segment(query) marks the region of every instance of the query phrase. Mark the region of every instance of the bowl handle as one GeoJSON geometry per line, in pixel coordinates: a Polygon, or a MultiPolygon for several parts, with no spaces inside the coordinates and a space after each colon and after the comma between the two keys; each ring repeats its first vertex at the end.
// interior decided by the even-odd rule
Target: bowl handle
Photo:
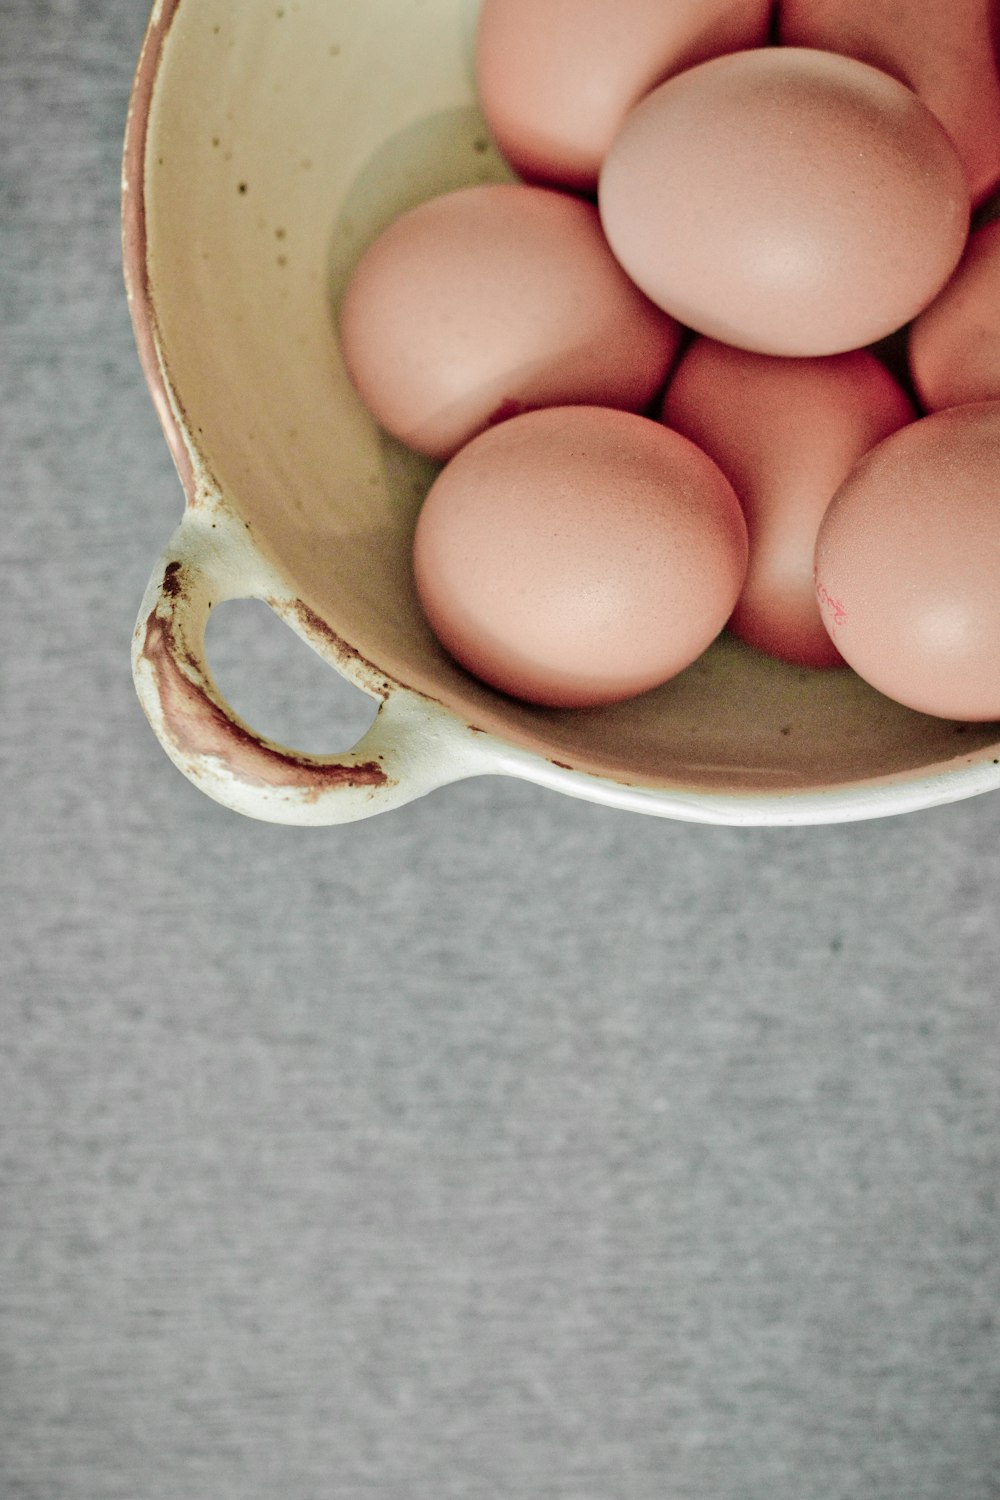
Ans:
{"type": "MultiPolygon", "coordinates": [[[[372,726],[352,750],[329,758],[297,752],[260,736],[235,714],[215,685],[205,657],[205,626],[212,607],[231,598],[263,598],[306,638],[319,642],[313,618],[298,600],[282,598],[273,574],[247,540],[244,526],[219,507],[207,514],[191,507],[154,569],[141,606],[132,644],[133,677],[141,704],[166,754],[197,787],[228,808],[262,820],[284,824],[321,825],[354,821],[404,804],[444,784],[493,770],[483,736],[417,692],[392,684],[342,650],[355,670],[343,673],[382,701],[372,726]]],[[[327,648],[321,652],[329,660],[329,633],[321,630],[327,648]]]]}

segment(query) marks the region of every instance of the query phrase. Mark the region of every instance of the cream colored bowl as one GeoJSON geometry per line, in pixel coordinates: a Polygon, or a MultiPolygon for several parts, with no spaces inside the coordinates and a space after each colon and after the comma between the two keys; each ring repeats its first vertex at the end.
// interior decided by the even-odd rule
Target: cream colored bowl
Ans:
{"type": "Polygon", "coordinates": [[[628,703],[596,711],[547,711],[512,701],[471,679],[438,648],[418,609],[409,567],[413,524],[434,470],[380,433],[344,378],[335,331],[335,302],[361,249],[398,212],[445,188],[506,176],[476,108],[470,58],[476,6],[464,0],[158,0],[136,76],[125,147],[124,228],[126,283],[143,367],[187,495],[183,521],[155,568],[135,629],[133,664],[139,697],[168,756],[206,793],[242,813],[283,823],[335,823],[391,808],[456,779],[479,774],[513,774],[592,801],[685,820],[739,824],[821,823],[897,813],[969,796],[1000,785],[1000,727],[957,725],[919,715],[887,701],[847,671],[819,672],[779,665],[724,637],[675,681],[628,703]],[[373,726],[351,753],[324,758],[300,754],[265,740],[237,718],[220,696],[204,659],[204,623],[215,604],[236,597],[264,598],[330,665],[381,701],[373,726]]]}

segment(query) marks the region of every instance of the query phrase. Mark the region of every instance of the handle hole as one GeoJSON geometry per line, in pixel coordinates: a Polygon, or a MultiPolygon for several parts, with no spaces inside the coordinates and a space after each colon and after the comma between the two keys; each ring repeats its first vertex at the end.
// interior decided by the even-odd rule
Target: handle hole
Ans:
{"type": "Polygon", "coordinates": [[[307,646],[273,611],[259,600],[231,600],[213,609],[206,627],[206,655],[213,677],[230,706],[255,732],[285,746],[308,754],[333,755],[350,750],[371,726],[378,711],[379,702],[347,680],[307,646]]]}

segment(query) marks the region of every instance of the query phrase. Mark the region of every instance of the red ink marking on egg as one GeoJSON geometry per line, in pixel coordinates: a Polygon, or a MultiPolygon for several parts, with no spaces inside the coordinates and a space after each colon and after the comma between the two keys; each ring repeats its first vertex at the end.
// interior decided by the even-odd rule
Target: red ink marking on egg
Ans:
{"type": "Polygon", "coordinates": [[[832,616],[833,627],[841,626],[846,623],[847,615],[845,607],[841,601],[831,596],[821,582],[817,578],[816,583],[817,596],[821,605],[825,607],[832,616]]]}

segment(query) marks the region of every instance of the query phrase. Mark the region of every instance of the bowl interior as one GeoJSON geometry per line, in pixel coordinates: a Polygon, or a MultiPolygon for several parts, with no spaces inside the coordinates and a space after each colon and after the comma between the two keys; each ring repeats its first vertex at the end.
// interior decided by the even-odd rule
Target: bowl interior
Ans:
{"type": "Polygon", "coordinates": [[[471,679],[438,648],[419,611],[411,579],[410,548],[415,517],[435,468],[381,433],[348,385],[338,353],[336,304],[355,260],[378,231],[403,209],[447,188],[508,177],[476,107],[471,58],[476,3],[462,0],[176,0],[157,71],[146,142],[145,199],[149,293],[165,367],[191,440],[220,490],[300,598],[381,672],[445,702],[467,721],[557,761],[635,784],[732,792],[782,792],[912,777],[990,757],[1000,733],[995,725],[963,725],[919,715],[888,701],[847,671],[802,670],[767,659],[725,636],[673,682],[624,704],[593,711],[549,711],[514,702],[471,679]]]}

